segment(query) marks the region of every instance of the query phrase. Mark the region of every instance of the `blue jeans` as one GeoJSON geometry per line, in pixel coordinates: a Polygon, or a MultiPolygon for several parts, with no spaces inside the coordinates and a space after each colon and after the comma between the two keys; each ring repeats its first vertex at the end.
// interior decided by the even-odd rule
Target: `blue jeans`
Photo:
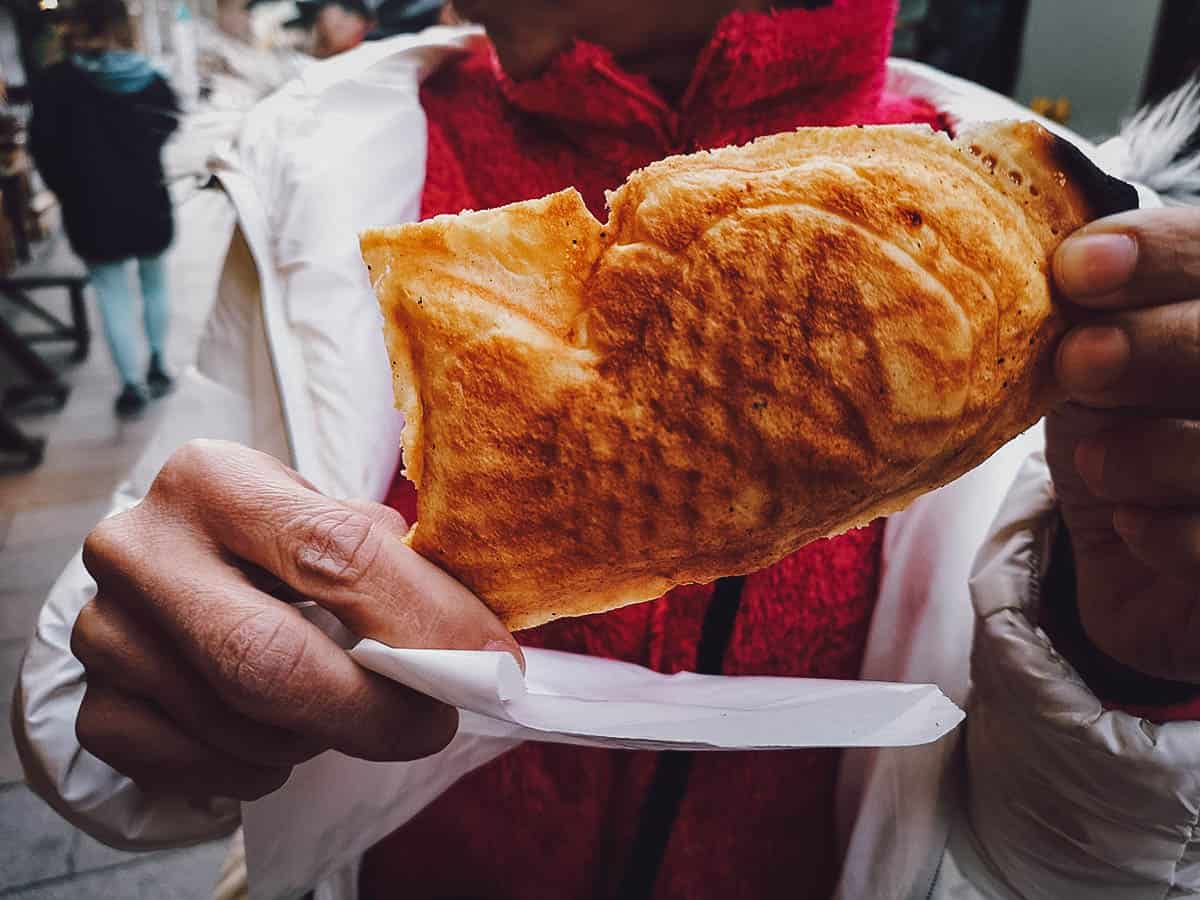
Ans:
{"type": "MultiPolygon", "coordinates": [[[[89,264],[90,281],[95,291],[101,312],[104,329],[114,363],[124,384],[141,384],[143,369],[137,331],[137,319],[134,294],[131,288],[128,269],[129,259],[116,262],[89,264]]],[[[142,325],[151,352],[161,360],[168,326],[169,308],[163,255],[136,259],[142,299],[142,325]]]]}

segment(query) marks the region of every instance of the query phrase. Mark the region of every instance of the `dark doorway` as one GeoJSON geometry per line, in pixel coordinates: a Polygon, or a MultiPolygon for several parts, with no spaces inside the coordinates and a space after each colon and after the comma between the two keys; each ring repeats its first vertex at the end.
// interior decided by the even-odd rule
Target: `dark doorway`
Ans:
{"type": "Polygon", "coordinates": [[[1161,98],[1200,71],[1200,0],[1164,0],[1159,20],[1153,53],[1146,83],[1144,101],[1153,101],[1161,98]]]}

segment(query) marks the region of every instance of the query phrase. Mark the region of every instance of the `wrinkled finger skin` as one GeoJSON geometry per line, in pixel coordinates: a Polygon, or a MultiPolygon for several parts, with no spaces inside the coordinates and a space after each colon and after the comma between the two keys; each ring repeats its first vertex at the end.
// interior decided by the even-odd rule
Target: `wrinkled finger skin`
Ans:
{"type": "Polygon", "coordinates": [[[1053,270],[1072,325],[1057,350],[1055,375],[1069,400],[1047,418],[1047,458],[1074,552],[1080,617],[1091,641],[1117,661],[1145,674],[1200,683],[1200,209],[1159,209],[1125,213],[1092,223],[1066,240],[1056,253],[1053,270]]]}
{"type": "Polygon", "coordinates": [[[79,615],[72,634],[72,651],[84,667],[88,687],[76,722],[80,745],[148,790],[252,800],[280,787],[295,765],[329,748],[369,760],[411,760],[438,752],[455,736],[457,711],[357,666],[344,650],[294,609],[294,600],[312,600],[336,616],[352,633],[394,646],[508,650],[521,659],[516,643],[490,611],[460,584],[403,545],[407,524],[395,511],[371,502],[331,500],[271,457],[232,443],[194,442],[178,450],[165,465],[142,503],[97,525],[84,544],[84,564],[97,582],[97,594],[79,615]]]}

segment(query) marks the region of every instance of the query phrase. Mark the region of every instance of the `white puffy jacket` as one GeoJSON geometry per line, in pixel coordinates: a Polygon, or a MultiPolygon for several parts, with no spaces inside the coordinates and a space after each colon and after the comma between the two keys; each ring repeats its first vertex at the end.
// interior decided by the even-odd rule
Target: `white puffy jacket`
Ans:
{"type": "MultiPolygon", "coordinates": [[[[965,728],[932,746],[844,753],[837,809],[846,858],[840,898],[986,898],[1137,900],[1200,896],[1200,723],[1157,724],[1105,710],[1035,626],[1037,591],[1053,520],[1054,498],[1036,429],[1006,447],[981,467],[891,518],[886,527],[880,592],[861,675],[869,679],[936,683],[969,711],[965,728]]],[[[424,178],[426,131],[417,87],[424,76],[476,37],[469,29],[435,29],[374,44],[313,67],[251,113],[238,143],[217,164],[217,173],[237,209],[239,224],[220,279],[218,300],[199,348],[159,432],[114,499],[114,511],[136,503],[171,450],[195,436],[233,439],[276,454],[332,496],[382,498],[397,463],[399,430],[375,303],[356,249],[358,230],[416,218],[424,178]]],[[[84,691],[83,670],[68,649],[73,620],[95,587],[76,556],[47,599],[20,675],[13,720],[31,784],[68,819],[100,839],[121,847],[179,845],[229,832],[239,821],[238,805],[220,800],[203,809],[179,799],[152,798],[77,745],[73,723],[84,691]]],[[[1031,116],[1007,99],[914,63],[890,63],[891,88],[925,96],[958,121],[1031,116]]],[[[411,786],[408,803],[390,813],[393,828],[468,769],[494,755],[459,736],[457,751],[398,766],[411,786]]],[[[354,896],[353,860],[316,888],[319,899],[354,896]]],[[[1097,147],[1067,135],[1095,158],[1119,164],[1120,147],[1097,147]]]]}

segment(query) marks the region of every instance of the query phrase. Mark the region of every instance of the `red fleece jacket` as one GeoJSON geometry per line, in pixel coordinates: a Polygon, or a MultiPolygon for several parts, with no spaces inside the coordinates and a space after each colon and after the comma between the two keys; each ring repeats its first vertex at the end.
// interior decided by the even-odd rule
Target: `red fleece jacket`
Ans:
{"type": "MultiPolygon", "coordinates": [[[[563,898],[644,896],[694,898],[830,897],[840,869],[832,808],[839,756],[835,750],[760,753],[654,754],[527,744],[463,779],[423,813],[367,854],[361,883],[366,898],[563,898]]],[[[604,49],[579,43],[559,56],[540,78],[516,84],[506,78],[486,44],[444,66],[425,83],[421,97],[429,118],[428,169],[422,212],[426,216],[534,198],[574,184],[597,216],[604,217],[604,191],[617,187],[631,171],[670,154],[737,143],[799,126],[920,121],[940,125],[935,109],[919,100],[884,93],[885,63],[896,6],[891,0],[837,0],[824,9],[727,16],[698,61],[690,86],[675,106],[664,101],[647,80],[624,72],[604,49]]],[[[712,586],[679,588],[666,599],[588,618],[562,621],[520,635],[523,644],[618,658],[668,672],[709,668],[729,674],[767,674],[836,678],[857,678],[877,590],[883,522],[812,545],[763,572],[723,584],[717,601],[712,586]]],[[[412,487],[398,478],[390,502],[411,518],[412,487]]],[[[513,510],[515,539],[521,510],[513,510]]]]}

